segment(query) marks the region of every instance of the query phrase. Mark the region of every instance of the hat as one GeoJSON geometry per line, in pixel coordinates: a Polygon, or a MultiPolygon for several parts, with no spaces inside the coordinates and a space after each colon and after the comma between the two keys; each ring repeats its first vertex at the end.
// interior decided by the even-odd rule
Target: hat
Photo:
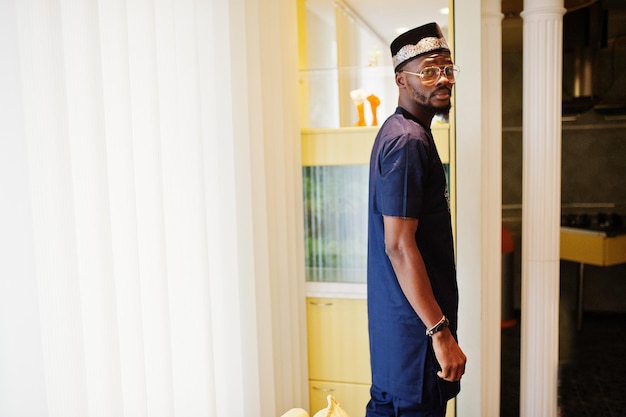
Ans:
{"type": "Polygon", "coordinates": [[[429,23],[422,26],[415,28],[400,35],[391,43],[390,49],[395,70],[398,71],[399,67],[409,61],[424,54],[437,51],[450,51],[445,39],[440,28],[437,23],[429,23]]]}

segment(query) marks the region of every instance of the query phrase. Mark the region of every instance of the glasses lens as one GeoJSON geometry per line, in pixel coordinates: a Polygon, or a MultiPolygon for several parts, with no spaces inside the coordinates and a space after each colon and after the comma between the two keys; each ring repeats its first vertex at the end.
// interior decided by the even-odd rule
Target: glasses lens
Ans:
{"type": "Polygon", "coordinates": [[[441,72],[443,71],[449,83],[454,83],[457,75],[459,71],[458,67],[454,66],[447,66],[442,68],[438,67],[429,67],[422,69],[421,74],[421,80],[423,84],[427,86],[435,84],[441,76],[441,72]]]}
{"type": "Polygon", "coordinates": [[[421,73],[421,80],[423,84],[428,85],[433,84],[439,79],[440,75],[440,68],[438,67],[427,67],[423,69],[422,69],[420,73],[421,73]]]}
{"type": "Polygon", "coordinates": [[[459,69],[455,66],[448,66],[444,68],[446,78],[448,78],[449,82],[455,82],[457,76],[459,72],[459,69]]]}

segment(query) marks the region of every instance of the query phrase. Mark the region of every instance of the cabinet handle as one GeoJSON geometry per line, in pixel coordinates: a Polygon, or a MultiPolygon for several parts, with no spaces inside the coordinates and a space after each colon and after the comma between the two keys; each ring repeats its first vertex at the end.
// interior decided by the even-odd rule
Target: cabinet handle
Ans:
{"type": "Polygon", "coordinates": [[[331,302],[312,302],[311,300],[310,304],[316,306],[322,307],[327,306],[331,306],[334,304],[331,302]]]}
{"type": "Polygon", "coordinates": [[[334,392],[335,390],[335,388],[320,388],[315,386],[311,387],[315,390],[322,392],[334,392]]]}

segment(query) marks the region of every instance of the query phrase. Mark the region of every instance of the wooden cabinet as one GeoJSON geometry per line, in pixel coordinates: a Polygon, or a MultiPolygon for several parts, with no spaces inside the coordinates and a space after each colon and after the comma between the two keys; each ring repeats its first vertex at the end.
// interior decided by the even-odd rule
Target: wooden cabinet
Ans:
{"type": "Polygon", "coordinates": [[[367,314],[366,299],[307,298],[307,318],[309,365],[310,410],[312,414],[327,406],[327,395],[333,395],[350,416],[363,416],[368,401],[371,378],[369,359],[369,345],[367,325],[367,314]]]}
{"type": "MultiPolygon", "coordinates": [[[[309,391],[311,415],[327,406],[327,395],[333,395],[351,417],[363,416],[370,397],[371,373],[369,358],[369,342],[367,324],[367,305],[365,299],[349,299],[318,297],[308,297],[307,302],[307,326],[309,361],[309,391]]],[[[448,403],[446,417],[454,417],[455,399],[448,403]]]]}
{"type": "MultiPolygon", "coordinates": [[[[331,0],[317,1],[298,0],[299,86],[303,180],[305,260],[307,287],[307,326],[309,363],[310,415],[326,407],[328,394],[334,396],[351,417],[363,416],[369,397],[371,378],[365,292],[367,249],[367,204],[370,152],[380,124],[395,111],[397,104],[397,91],[391,57],[380,48],[378,35],[345,12],[331,0]]],[[[431,127],[438,151],[450,178],[454,178],[454,140],[451,125],[442,119],[435,121],[431,127]]],[[[454,181],[450,181],[451,209],[454,217],[454,181]]]]}

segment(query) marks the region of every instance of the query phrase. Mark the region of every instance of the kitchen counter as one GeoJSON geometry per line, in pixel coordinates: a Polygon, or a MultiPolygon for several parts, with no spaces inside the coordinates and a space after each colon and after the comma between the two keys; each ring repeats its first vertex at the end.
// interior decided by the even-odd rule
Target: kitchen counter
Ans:
{"type": "Polygon", "coordinates": [[[592,229],[573,227],[561,227],[560,236],[560,259],[579,263],[578,303],[577,310],[578,329],[582,323],[584,284],[584,265],[591,265],[605,267],[626,263],[626,229],[622,227],[609,230],[592,229]]]}
{"type": "Polygon", "coordinates": [[[611,266],[626,263],[626,229],[601,230],[572,227],[561,227],[560,234],[561,238],[560,259],[597,266],[611,266]]]}

